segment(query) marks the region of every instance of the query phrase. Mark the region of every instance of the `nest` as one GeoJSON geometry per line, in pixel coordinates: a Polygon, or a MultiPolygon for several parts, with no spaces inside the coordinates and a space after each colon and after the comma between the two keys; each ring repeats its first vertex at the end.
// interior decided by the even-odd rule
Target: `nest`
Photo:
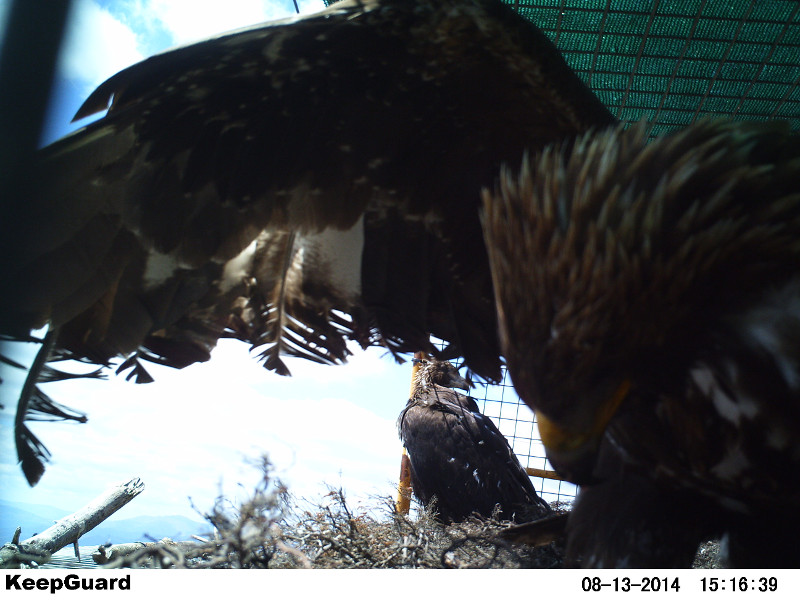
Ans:
{"type": "MultiPolygon", "coordinates": [[[[274,474],[269,460],[264,456],[260,463],[262,478],[250,496],[237,507],[219,496],[211,510],[203,515],[213,533],[195,542],[176,543],[168,540],[150,544],[131,545],[131,552],[112,554],[114,547],[104,553],[114,559],[107,561],[108,567],[209,569],[298,568],[558,568],[564,567],[564,545],[559,541],[535,548],[510,543],[498,537],[498,533],[512,524],[494,517],[488,519],[472,518],[460,523],[445,525],[435,519],[435,503],[426,508],[416,504],[409,515],[397,514],[391,497],[372,497],[370,504],[353,509],[342,489],[329,489],[328,493],[314,501],[295,498],[274,474]]],[[[718,542],[701,544],[693,568],[717,568],[721,566],[718,542]]],[[[570,506],[554,503],[551,507],[557,512],[564,512],[570,506]]]]}
{"type": "Polygon", "coordinates": [[[472,518],[458,524],[444,525],[435,520],[434,505],[426,509],[417,505],[408,516],[397,513],[390,497],[373,497],[370,506],[351,507],[342,489],[333,489],[314,502],[294,498],[280,480],[274,477],[269,460],[263,457],[261,465],[263,476],[250,498],[235,508],[221,496],[204,516],[214,533],[195,543],[176,544],[165,540],[139,548],[108,563],[108,567],[161,568],[535,568],[554,568],[563,565],[563,548],[556,543],[537,548],[513,545],[497,537],[497,533],[510,524],[496,518],[484,519],[472,518]]]}

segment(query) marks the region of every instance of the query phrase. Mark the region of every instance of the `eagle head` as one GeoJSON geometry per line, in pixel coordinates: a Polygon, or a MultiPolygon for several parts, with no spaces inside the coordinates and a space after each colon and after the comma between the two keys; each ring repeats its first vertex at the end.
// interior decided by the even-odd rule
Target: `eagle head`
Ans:
{"type": "Polygon", "coordinates": [[[781,124],[702,122],[649,143],[645,125],[589,133],[570,144],[552,146],[525,160],[518,175],[505,168],[493,191],[484,190],[483,222],[496,297],[502,350],[519,396],[537,412],[540,431],[550,459],[560,473],[576,483],[591,482],[598,444],[607,433],[615,443],[623,426],[625,443],[644,448],[655,433],[631,425],[649,421],[665,396],[684,403],[691,370],[719,352],[720,337],[741,312],[752,306],[764,289],[785,284],[797,269],[798,196],[796,192],[797,144],[781,124]]]}

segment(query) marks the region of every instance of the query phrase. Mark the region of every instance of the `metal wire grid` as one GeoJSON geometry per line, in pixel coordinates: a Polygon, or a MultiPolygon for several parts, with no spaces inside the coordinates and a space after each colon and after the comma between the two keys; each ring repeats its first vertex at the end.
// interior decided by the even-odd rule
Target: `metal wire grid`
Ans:
{"type": "MultiPolygon", "coordinates": [[[[503,378],[499,384],[493,385],[477,386],[470,393],[475,399],[482,413],[491,418],[508,441],[512,449],[524,467],[551,470],[553,469],[546,457],[539,433],[535,414],[517,395],[510,380],[505,365],[502,369],[503,378]]],[[[548,504],[557,501],[570,504],[577,494],[577,486],[564,481],[532,476],[532,481],[537,492],[548,504]]]]}
{"type": "MultiPolygon", "coordinates": [[[[800,129],[800,2],[785,0],[503,0],[545,32],[564,55],[566,61],[620,120],[633,122],[645,117],[653,126],[651,133],[656,136],[706,117],[728,117],[736,119],[787,119],[794,130],[800,129]]],[[[504,369],[502,384],[486,387],[481,410],[495,420],[524,466],[549,469],[533,413],[517,397],[504,369]]],[[[574,485],[558,481],[533,478],[546,501],[572,499],[577,491],[574,485]]]]}
{"type": "MultiPolygon", "coordinates": [[[[787,119],[794,129],[800,129],[800,2],[788,0],[503,0],[549,35],[568,63],[619,119],[632,122],[645,117],[653,126],[651,133],[656,136],[707,116],[762,120],[787,119]]],[[[516,396],[504,366],[502,383],[475,388],[472,393],[483,413],[493,419],[524,466],[550,470],[533,412],[516,396]]],[[[574,485],[556,480],[532,477],[538,492],[546,501],[572,502],[578,489],[574,485]]]]}
{"type": "MultiPolygon", "coordinates": [[[[535,414],[519,397],[515,391],[505,365],[501,365],[502,377],[499,384],[478,383],[469,393],[475,400],[482,413],[491,419],[505,437],[523,467],[554,471],[546,456],[545,449],[539,433],[535,414]]],[[[577,486],[568,482],[535,476],[530,476],[537,493],[548,503],[559,502],[569,504],[573,502],[577,493],[577,486]]],[[[446,342],[433,337],[431,341],[440,351],[445,348],[446,342]]],[[[453,361],[458,365],[463,364],[463,360],[453,361]]]]}
{"type": "Polygon", "coordinates": [[[795,130],[800,128],[800,3],[793,0],[504,0],[511,6],[542,29],[561,51],[568,63],[619,119],[626,121],[636,121],[644,117],[654,124],[652,134],[657,135],[707,116],[723,116],[739,119],[787,119],[795,130]]]}

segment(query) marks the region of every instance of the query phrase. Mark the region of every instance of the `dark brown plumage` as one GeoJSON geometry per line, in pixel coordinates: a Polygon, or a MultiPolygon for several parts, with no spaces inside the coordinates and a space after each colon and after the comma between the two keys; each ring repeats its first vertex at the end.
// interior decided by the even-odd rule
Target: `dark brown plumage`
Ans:
{"type": "Polygon", "coordinates": [[[616,448],[609,442],[604,442],[595,472],[598,483],[581,487],[569,517],[566,533],[567,542],[566,565],[590,568],[687,568],[692,565],[700,543],[721,536],[723,519],[719,519],[719,505],[693,491],[660,482],[621,459],[616,448]]]}
{"type": "MultiPolygon", "coordinates": [[[[138,382],[151,380],[140,359],[178,367],[205,360],[220,336],[233,336],[261,348],[266,367],[288,373],[280,357],[289,354],[329,364],[347,359],[346,339],[387,346],[393,352],[427,351],[444,357],[463,355],[470,369],[489,380],[500,377],[500,358],[489,270],[478,217],[481,187],[491,184],[504,161],[517,161],[523,153],[613,122],[613,117],[580,81],[541,32],[498,0],[347,0],[315,15],[252,28],[154,56],[113,76],[86,100],[77,117],[109,110],[105,117],[41,151],[21,179],[28,182],[19,199],[4,204],[0,218],[0,251],[4,257],[2,279],[11,293],[0,295],[0,332],[21,339],[34,327],[51,325],[54,352],[104,364],[120,355],[138,382]],[[431,333],[451,344],[443,353],[429,343],[431,333]]],[[[39,478],[36,449],[19,447],[29,478],[39,478]]]]}
{"type": "Polygon", "coordinates": [[[483,415],[472,398],[455,392],[451,388],[469,389],[469,384],[448,361],[424,360],[415,377],[412,396],[398,419],[398,431],[409,456],[413,492],[426,508],[434,499],[438,518],[446,523],[462,521],[473,515],[489,518],[499,504],[498,518],[520,522],[542,517],[550,513],[549,506],[536,493],[528,476],[503,435],[490,418],[483,415]]]}
{"type": "Polygon", "coordinates": [[[500,532],[501,537],[513,543],[538,546],[557,540],[566,547],[565,566],[591,568],[685,568],[693,563],[699,543],[720,535],[718,509],[707,499],[698,498],[696,494],[657,484],[648,474],[639,473],[624,461],[610,442],[604,440],[594,473],[598,482],[581,487],[571,510],[545,519],[510,527],[500,532]]]}
{"type": "MultiPolygon", "coordinates": [[[[642,478],[643,498],[660,488],[686,508],[682,519],[691,520],[711,501],[718,516],[712,527],[732,539],[734,566],[800,565],[797,537],[800,502],[800,197],[800,142],[783,123],[699,123],[647,145],[645,127],[586,135],[570,149],[551,148],[525,161],[520,176],[504,171],[498,189],[485,195],[485,232],[497,297],[503,352],[518,393],[536,412],[552,464],[575,482],[624,486],[596,468],[597,448],[602,439],[616,447],[627,482],[642,478]],[[767,555],[763,547],[781,548],[767,555]]],[[[589,503],[602,513],[616,512],[618,526],[597,535],[608,543],[636,519],[628,502],[617,505],[601,488],[588,488],[589,503]]],[[[637,547],[620,543],[617,554],[605,554],[603,566],[631,564],[637,547]]],[[[652,551],[649,566],[674,566],[652,551]]],[[[645,499],[634,503],[643,514],[650,510],[645,499]]]]}

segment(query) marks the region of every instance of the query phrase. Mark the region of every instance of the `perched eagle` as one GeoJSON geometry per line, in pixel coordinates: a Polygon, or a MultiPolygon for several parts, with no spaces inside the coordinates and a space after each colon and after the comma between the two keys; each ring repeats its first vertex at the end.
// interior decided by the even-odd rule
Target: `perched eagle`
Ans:
{"type": "Polygon", "coordinates": [[[462,521],[474,514],[485,518],[491,516],[496,506],[500,505],[499,518],[521,522],[546,516],[550,511],[548,504],[537,495],[529,477],[510,447],[505,437],[490,418],[482,414],[473,398],[454,392],[451,388],[469,389],[470,384],[450,362],[424,359],[415,374],[412,396],[398,418],[398,430],[409,457],[413,492],[426,507],[435,499],[438,518],[445,523],[462,521]]]}
{"type": "Polygon", "coordinates": [[[485,193],[485,235],[497,299],[502,349],[517,392],[538,414],[540,431],[553,466],[574,482],[584,483],[577,509],[604,512],[603,533],[590,532],[591,524],[576,525],[573,547],[593,566],[676,566],[664,558],[658,536],[669,530],[668,523],[693,536],[693,546],[710,532],[727,535],[733,567],[800,566],[800,318],[800,139],[783,123],[700,122],[648,144],[645,126],[588,134],[571,144],[534,153],[517,173],[505,168],[496,189],[485,193]],[[651,501],[659,496],[661,506],[679,505],[683,510],[651,511],[651,501]],[[598,448],[610,445],[617,457],[598,461],[598,448]],[[622,501],[614,496],[628,494],[628,482],[640,491],[622,501]],[[625,536],[633,522],[643,536],[625,536]]]}
{"type": "MultiPolygon", "coordinates": [[[[463,355],[470,370],[487,379],[499,379],[500,355],[490,272],[479,219],[480,190],[494,182],[504,161],[517,163],[523,154],[615,122],[611,114],[578,79],[543,33],[498,0],[346,0],[314,15],[249,28],[156,55],[113,76],[88,97],[75,118],[106,112],[106,116],[38,152],[18,176],[22,188],[0,208],[1,277],[7,291],[0,296],[0,331],[6,339],[26,339],[30,330],[48,324],[51,358],[71,357],[105,366],[116,356],[138,381],[150,380],[141,359],[179,368],[206,359],[221,335],[235,337],[261,348],[266,367],[288,374],[281,357],[288,354],[330,364],[346,360],[348,338],[365,345],[382,344],[394,352],[424,351],[443,357],[463,355]],[[443,353],[429,343],[431,333],[450,343],[443,353]]],[[[33,483],[41,476],[46,450],[23,424],[37,406],[52,413],[53,403],[28,384],[21,400],[16,443],[26,476],[33,483]]]]}

